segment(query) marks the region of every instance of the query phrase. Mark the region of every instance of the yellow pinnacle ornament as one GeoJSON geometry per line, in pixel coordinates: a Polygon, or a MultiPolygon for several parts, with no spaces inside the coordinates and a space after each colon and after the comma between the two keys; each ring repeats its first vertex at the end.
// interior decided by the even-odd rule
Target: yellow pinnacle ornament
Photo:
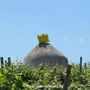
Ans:
{"type": "Polygon", "coordinates": [[[42,35],[38,36],[40,35],[37,36],[38,38],[39,43],[47,42],[51,42],[50,41],[48,37],[48,34],[44,35],[43,33],[42,35]]]}

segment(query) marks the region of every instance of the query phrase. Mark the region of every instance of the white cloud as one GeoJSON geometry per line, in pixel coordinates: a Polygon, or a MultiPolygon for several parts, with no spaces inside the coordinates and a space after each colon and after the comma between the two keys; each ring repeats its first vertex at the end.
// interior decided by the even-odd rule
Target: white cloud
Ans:
{"type": "Polygon", "coordinates": [[[64,39],[65,41],[70,42],[70,39],[68,37],[64,37],[64,39]]]}
{"type": "Polygon", "coordinates": [[[80,38],[80,43],[84,43],[86,41],[82,38],[80,38]]]}

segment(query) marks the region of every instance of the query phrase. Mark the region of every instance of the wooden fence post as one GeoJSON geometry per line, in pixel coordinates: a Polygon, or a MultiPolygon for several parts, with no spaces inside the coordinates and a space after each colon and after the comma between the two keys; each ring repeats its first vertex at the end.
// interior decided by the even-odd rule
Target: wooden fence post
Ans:
{"type": "Polygon", "coordinates": [[[80,57],[80,72],[82,72],[82,57],[80,57]]]}
{"type": "Polygon", "coordinates": [[[8,64],[9,68],[11,64],[11,60],[9,56],[8,58],[8,64]]]}
{"type": "Polygon", "coordinates": [[[1,57],[1,58],[1,67],[2,69],[4,64],[3,57],[1,57]]]}
{"type": "Polygon", "coordinates": [[[72,66],[70,65],[68,65],[66,73],[65,81],[64,82],[64,86],[63,90],[67,90],[68,88],[68,84],[70,75],[71,69],[72,66]]]}

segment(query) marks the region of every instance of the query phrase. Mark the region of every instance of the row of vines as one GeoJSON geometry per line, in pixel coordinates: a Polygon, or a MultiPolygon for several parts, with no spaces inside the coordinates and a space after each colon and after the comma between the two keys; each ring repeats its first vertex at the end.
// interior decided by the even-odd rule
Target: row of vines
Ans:
{"type": "MultiPolygon", "coordinates": [[[[3,64],[3,68],[0,68],[0,90],[63,90],[63,86],[66,74],[66,69],[65,69],[62,67],[58,67],[58,65],[57,65],[53,67],[45,67],[42,65],[41,64],[38,68],[30,67],[21,67],[23,66],[19,64],[21,63],[17,63],[17,65],[11,64],[11,66],[9,67],[5,67],[3,64]]],[[[90,66],[87,66],[87,68],[83,66],[82,71],[81,73],[80,70],[80,65],[78,64],[72,64],[72,67],[69,81],[68,86],[68,90],[90,90],[90,66]]]]}

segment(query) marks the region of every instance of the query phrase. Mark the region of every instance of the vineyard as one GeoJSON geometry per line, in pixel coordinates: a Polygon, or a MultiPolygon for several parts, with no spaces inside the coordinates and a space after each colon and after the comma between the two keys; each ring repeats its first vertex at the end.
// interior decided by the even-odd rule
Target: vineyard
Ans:
{"type": "MultiPolygon", "coordinates": [[[[41,64],[38,68],[30,67],[26,66],[28,67],[21,67],[23,66],[19,63],[21,62],[17,62],[17,65],[11,64],[11,65],[7,67],[6,65],[3,65],[1,69],[0,67],[0,90],[63,90],[64,86],[64,83],[66,75],[66,69],[65,69],[62,67],[58,67],[58,65],[57,65],[53,67],[45,67],[41,64]]],[[[82,71],[80,71],[80,64],[73,64],[71,65],[72,69],[71,67],[71,72],[69,78],[68,86],[68,90],[90,90],[90,66],[88,65],[87,67],[83,66],[82,69],[82,71]]]]}

